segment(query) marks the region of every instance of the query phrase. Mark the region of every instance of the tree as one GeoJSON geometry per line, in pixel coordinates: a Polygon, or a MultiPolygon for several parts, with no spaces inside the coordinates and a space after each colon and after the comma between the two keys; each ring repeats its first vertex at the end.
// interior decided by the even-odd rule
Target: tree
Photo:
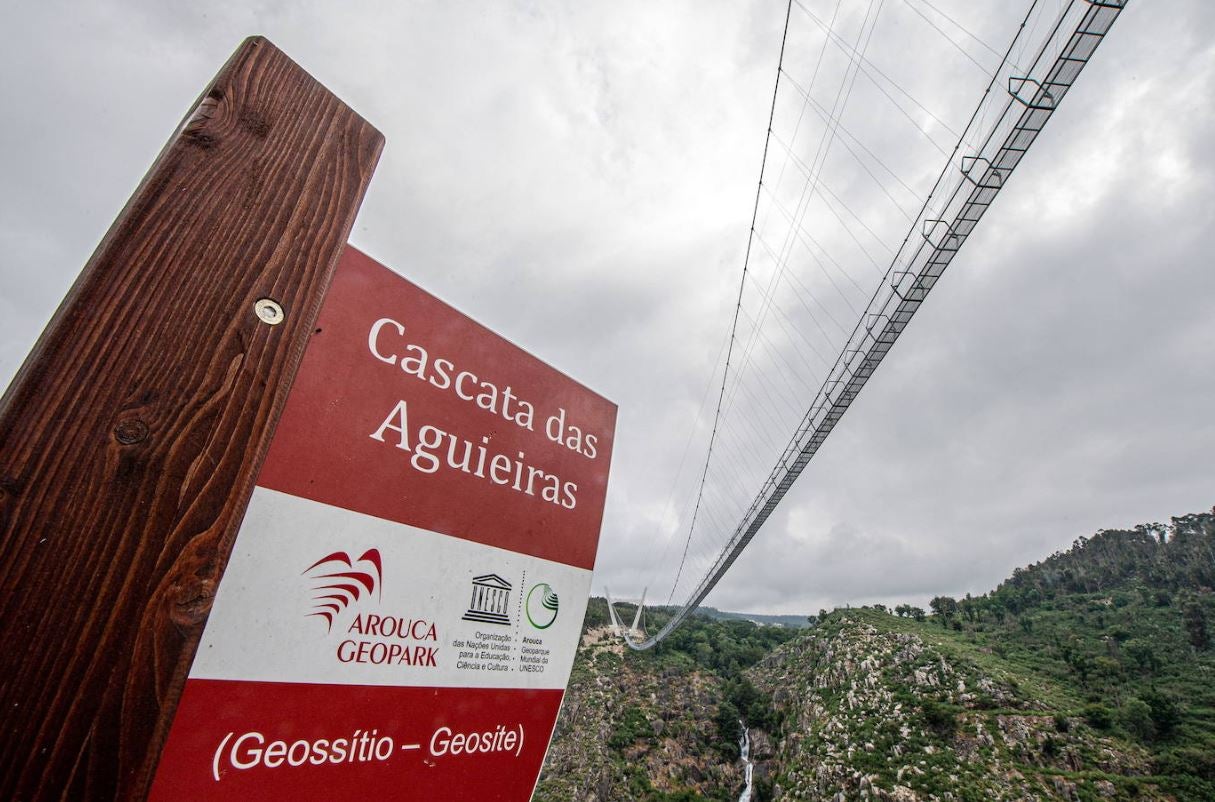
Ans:
{"type": "Polygon", "coordinates": [[[964,600],[958,603],[959,610],[969,622],[975,623],[979,617],[979,608],[976,601],[968,591],[964,600]]]}
{"type": "Polygon", "coordinates": [[[1196,650],[1201,651],[1207,649],[1211,643],[1205,611],[1200,603],[1196,600],[1190,600],[1184,608],[1183,617],[1185,627],[1191,644],[1196,650]]]}
{"type": "Polygon", "coordinates": [[[1142,639],[1127,640],[1123,648],[1125,655],[1142,671],[1146,673],[1153,673],[1159,670],[1162,665],[1155,646],[1150,641],[1142,639]]]}
{"type": "Polygon", "coordinates": [[[1150,740],[1155,734],[1155,728],[1152,720],[1151,709],[1147,703],[1136,697],[1131,697],[1125,703],[1120,712],[1120,723],[1128,732],[1144,741],[1150,740]]]}
{"type": "Polygon", "coordinates": [[[1153,689],[1141,693],[1140,697],[1149,708],[1154,731],[1157,737],[1163,738],[1171,734],[1182,720],[1182,712],[1180,706],[1173,698],[1153,689]]]}
{"type": "Polygon", "coordinates": [[[933,598],[930,602],[930,607],[935,615],[939,617],[943,625],[947,626],[951,618],[957,613],[958,607],[958,603],[954,598],[946,596],[939,596],[933,598]]]}

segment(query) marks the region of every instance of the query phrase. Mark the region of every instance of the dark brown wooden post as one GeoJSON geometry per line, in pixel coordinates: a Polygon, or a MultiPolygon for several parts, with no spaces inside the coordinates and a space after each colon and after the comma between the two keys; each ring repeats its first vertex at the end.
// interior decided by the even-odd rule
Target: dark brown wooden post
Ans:
{"type": "Polygon", "coordinates": [[[0,403],[0,800],[123,800],[144,798],[248,498],[339,256],[382,148],[383,136],[263,38],[244,42],[187,116],[94,254],[0,403]]]}

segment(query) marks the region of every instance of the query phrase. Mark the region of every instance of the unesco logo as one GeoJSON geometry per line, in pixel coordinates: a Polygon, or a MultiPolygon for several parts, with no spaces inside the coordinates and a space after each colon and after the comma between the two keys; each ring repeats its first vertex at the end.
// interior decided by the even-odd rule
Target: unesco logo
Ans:
{"type": "Polygon", "coordinates": [[[551,626],[557,617],[559,605],[557,594],[548,583],[540,583],[531,588],[528,594],[526,602],[526,614],[529,622],[534,628],[543,630],[551,626]]]}

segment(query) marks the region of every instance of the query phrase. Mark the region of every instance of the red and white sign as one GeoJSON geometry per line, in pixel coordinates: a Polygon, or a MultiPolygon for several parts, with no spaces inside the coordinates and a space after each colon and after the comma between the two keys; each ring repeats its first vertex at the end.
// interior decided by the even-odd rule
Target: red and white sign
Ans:
{"type": "Polygon", "coordinates": [[[533,791],[567,683],[589,594],[606,491],[616,412],[615,406],[348,246],[335,275],[224,574],[154,780],[152,800],[434,800],[526,800],[533,791]]]}

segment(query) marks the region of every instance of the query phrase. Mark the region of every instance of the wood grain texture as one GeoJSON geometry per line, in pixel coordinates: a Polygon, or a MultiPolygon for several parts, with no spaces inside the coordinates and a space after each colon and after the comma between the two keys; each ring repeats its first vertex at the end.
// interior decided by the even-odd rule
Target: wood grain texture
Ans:
{"type": "Polygon", "coordinates": [[[109,231],[0,403],[0,800],[127,800],[144,798],[240,521],[325,292],[382,148],[383,136],[267,41],[256,37],[243,43],[191,111],[109,231]],[[272,327],[256,318],[253,304],[262,297],[277,300],[286,311],[286,322],[272,327]]]}

